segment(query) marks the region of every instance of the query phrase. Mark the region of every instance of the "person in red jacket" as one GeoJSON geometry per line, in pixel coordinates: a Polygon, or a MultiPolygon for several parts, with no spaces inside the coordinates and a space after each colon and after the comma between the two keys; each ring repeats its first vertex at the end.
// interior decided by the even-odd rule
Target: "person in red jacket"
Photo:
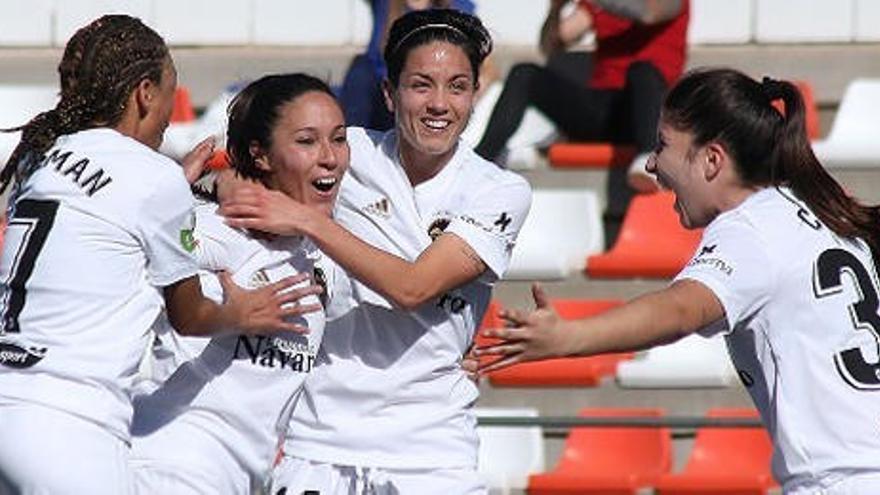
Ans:
{"type": "MultiPolygon", "coordinates": [[[[532,104],[553,121],[569,139],[634,144],[641,157],[655,148],[659,112],[665,91],[681,76],[685,63],[687,30],[689,18],[689,0],[579,0],[568,14],[562,12],[572,0],[552,0],[541,34],[541,51],[549,57],[562,52],[589,31],[595,33],[595,50],[592,56],[592,70],[577,82],[553,69],[531,63],[517,64],[511,69],[485,132],[476,150],[483,158],[498,162],[508,140],[518,127],[527,108],[532,104]]],[[[616,237],[624,212],[635,190],[627,184],[627,168],[612,168],[609,175],[605,219],[606,242],[611,245],[616,237]]]]}

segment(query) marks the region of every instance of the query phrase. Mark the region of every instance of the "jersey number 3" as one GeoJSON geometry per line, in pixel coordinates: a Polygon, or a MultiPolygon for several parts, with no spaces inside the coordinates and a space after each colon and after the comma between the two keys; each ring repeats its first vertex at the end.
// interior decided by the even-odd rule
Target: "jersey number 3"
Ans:
{"type": "MultiPolygon", "coordinates": [[[[878,293],[867,269],[853,254],[842,249],[833,248],[822,252],[817,261],[816,283],[817,287],[817,297],[821,298],[842,292],[842,274],[847,271],[854,279],[861,299],[849,307],[854,326],[857,331],[866,331],[873,337],[875,345],[880,352],[880,322],[878,293]]],[[[838,352],[834,357],[837,368],[844,380],[854,388],[862,390],[880,390],[880,363],[868,363],[858,346],[838,352]]]]}
{"type": "Polygon", "coordinates": [[[59,205],[57,201],[24,199],[15,204],[14,213],[7,226],[2,264],[5,274],[5,283],[8,289],[2,302],[2,327],[5,332],[19,332],[18,318],[24,306],[26,297],[26,284],[33,272],[37,258],[47,238],[54,221],[59,205]]]}

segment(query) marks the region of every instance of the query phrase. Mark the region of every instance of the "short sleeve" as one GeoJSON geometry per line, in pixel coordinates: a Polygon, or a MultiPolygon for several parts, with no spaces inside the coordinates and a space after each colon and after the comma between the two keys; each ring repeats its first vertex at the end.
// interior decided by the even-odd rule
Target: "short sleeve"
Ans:
{"type": "Polygon", "coordinates": [[[156,181],[152,186],[154,190],[144,201],[138,213],[139,226],[147,257],[147,270],[151,285],[165,287],[197,273],[196,259],[191,254],[194,248],[193,230],[193,197],[183,176],[165,172],[161,180],[156,181]]]}
{"type": "Polygon", "coordinates": [[[769,300],[775,284],[775,269],[758,232],[742,219],[725,218],[708,226],[693,257],[674,280],[692,280],[700,282],[711,290],[723,306],[725,314],[725,321],[719,322],[699,331],[704,337],[719,333],[729,334],[736,328],[737,324],[754,316],[769,300]]]}
{"type": "Polygon", "coordinates": [[[476,252],[497,278],[501,278],[509,266],[511,254],[520,230],[528,213],[531,203],[531,188],[525,180],[511,173],[506,173],[503,180],[484,188],[476,194],[470,195],[472,199],[466,208],[462,208],[452,220],[444,232],[457,234],[476,252]]]}

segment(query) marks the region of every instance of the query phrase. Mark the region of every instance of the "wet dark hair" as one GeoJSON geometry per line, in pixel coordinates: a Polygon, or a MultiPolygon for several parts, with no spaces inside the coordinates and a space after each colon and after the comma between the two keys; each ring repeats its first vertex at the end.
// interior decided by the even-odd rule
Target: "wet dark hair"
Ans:
{"type": "Polygon", "coordinates": [[[324,81],[303,73],[267,75],[250,83],[235,96],[228,106],[227,151],[232,168],[243,177],[257,180],[261,180],[268,174],[264,171],[258,168],[250,151],[251,144],[255,142],[265,149],[272,148],[272,132],[276,125],[283,106],[308,92],[315,91],[325,93],[336,99],[330,88],[324,81]]]}
{"type": "Polygon", "coordinates": [[[384,58],[387,68],[388,78],[395,88],[399,82],[399,77],[409,53],[414,48],[435,41],[444,41],[462,48],[469,59],[475,84],[479,78],[480,65],[492,50],[492,40],[489,33],[477,17],[452,9],[429,9],[410,12],[395,20],[390,29],[384,52],[384,58]]]}
{"type": "Polygon", "coordinates": [[[127,15],[105,15],[78,30],[68,42],[58,67],[61,93],[55,108],[39,114],[23,126],[3,130],[7,132],[22,131],[21,140],[0,173],[0,192],[4,191],[14,178],[20,182],[26,179],[42,162],[45,153],[60,136],[99,126],[115,126],[121,119],[131,92],[145,79],[159,84],[169,51],[163,39],[138,19],[127,15]]]}
{"type": "Polygon", "coordinates": [[[875,260],[880,259],[880,208],[864,206],[849,195],[824,168],[813,153],[806,131],[804,102],[797,87],[789,82],[766,78],[759,82],[736,70],[715,68],[690,71],[669,91],[663,106],[661,120],[679,131],[691,133],[696,147],[714,141],[720,143],[735,161],[740,178],[746,185],[767,186],[788,186],[831,231],[845,238],[861,238],[869,245],[875,260]],[[784,111],[778,110],[772,103],[781,100],[784,111]]]}

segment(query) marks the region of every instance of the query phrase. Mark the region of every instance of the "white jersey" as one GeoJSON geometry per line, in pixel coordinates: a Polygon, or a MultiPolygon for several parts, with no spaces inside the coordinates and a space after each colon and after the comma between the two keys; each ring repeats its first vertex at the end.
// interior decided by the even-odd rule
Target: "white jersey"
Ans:
{"type": "MultiPolygon", "coordinates": [[[[290,320],[310,328],[307,334],[280,332],[263,336],[228,335],[210,339],[184,338],[167,333],[158,337],[178,353],[174,358],[190,357],[153,393],[138,398],[132,430],[134,437],[132,456],[134,461],[173,459],[179,454],[186,460],[186,448],[169,445],[159,451],[140,447],[139,438],[160,429],[190,428],[194,425],[211,436],[237,459],[240,466],[252,477],[262,478],[270,469],[292,405],[305,377],[312,369],[324,329],[324,313],[319,310],[290,320]]],[[[193,241],[199,266],[209,271],[228,270],[237,284],[247,288],[257,288],[300,273],[313,273],[320,254],[311,242],[302,238],[283,237],[272,240],[258,240],[237,229],[230,228],[216,211],[218,205],[210,203],[196,206],[193,241]]],[[[217,275],[207,271],[199,273],[205,296],[220,302],[223,296],[217,275]]],[[[319,298],[313,295],[300,300],[304,304],[319,304],[319,298]]]]}
{"type": "Polygon", "coordinates": [[[766,188],[754,194],[735,209],[721,214],[706,228],[697,253],[677,278],[698,280],[712,290],[724,308],[727,319],[712,327],[727,332],[727,341],[734,364],[760,412],[774,444],[773,473],[789,492],[800,486],[823,488],[862,471],[880,471],[880,357],[880,316],[878,312],[878,283],[876,267],[864,242],[848,242],[827,229],[789,189],[766,188]]]}
{"type": "Polygon", "coordinates": [[[154,322],[163,304],[161,288],[197,273],[193,258],[178,241],[191,213],[192,197],[180,166],[144,145],[107,127],[60,137],[41,166],[20,187],[12,205],[0,264],[2,325],[0,340],[0,400],[43,404],[92,420],[127,440],[132,409],[129,393],[154,322]]]}
{"type": "Polygon", "coordinates": [[[458,366],[490,299],[493,282],[506,271],[514,242],[530,206],[530,188],[525,180],[486,161],[462,144],[441,173],[413,188],[398,160],[395,132],[383,134],[350,127],[351,167],[343,182],[335,214],[337,220],[360,239],[412,262],[432,243],[432,237],[444,232],[457,235],[475,250],[489,268],[482,277],[442,295],[411,312],[396,309],[380,295],[354,280],[338,285],[328,310],[328,328],[317,366],[305,384],[304,395],[293,415],[285,449],[286,454],[311,460],[345,465],[405,468],[475,467],[478,442],[475,431],[475,420],[469,408],[478,397],[477,387],[458,366]]]}

